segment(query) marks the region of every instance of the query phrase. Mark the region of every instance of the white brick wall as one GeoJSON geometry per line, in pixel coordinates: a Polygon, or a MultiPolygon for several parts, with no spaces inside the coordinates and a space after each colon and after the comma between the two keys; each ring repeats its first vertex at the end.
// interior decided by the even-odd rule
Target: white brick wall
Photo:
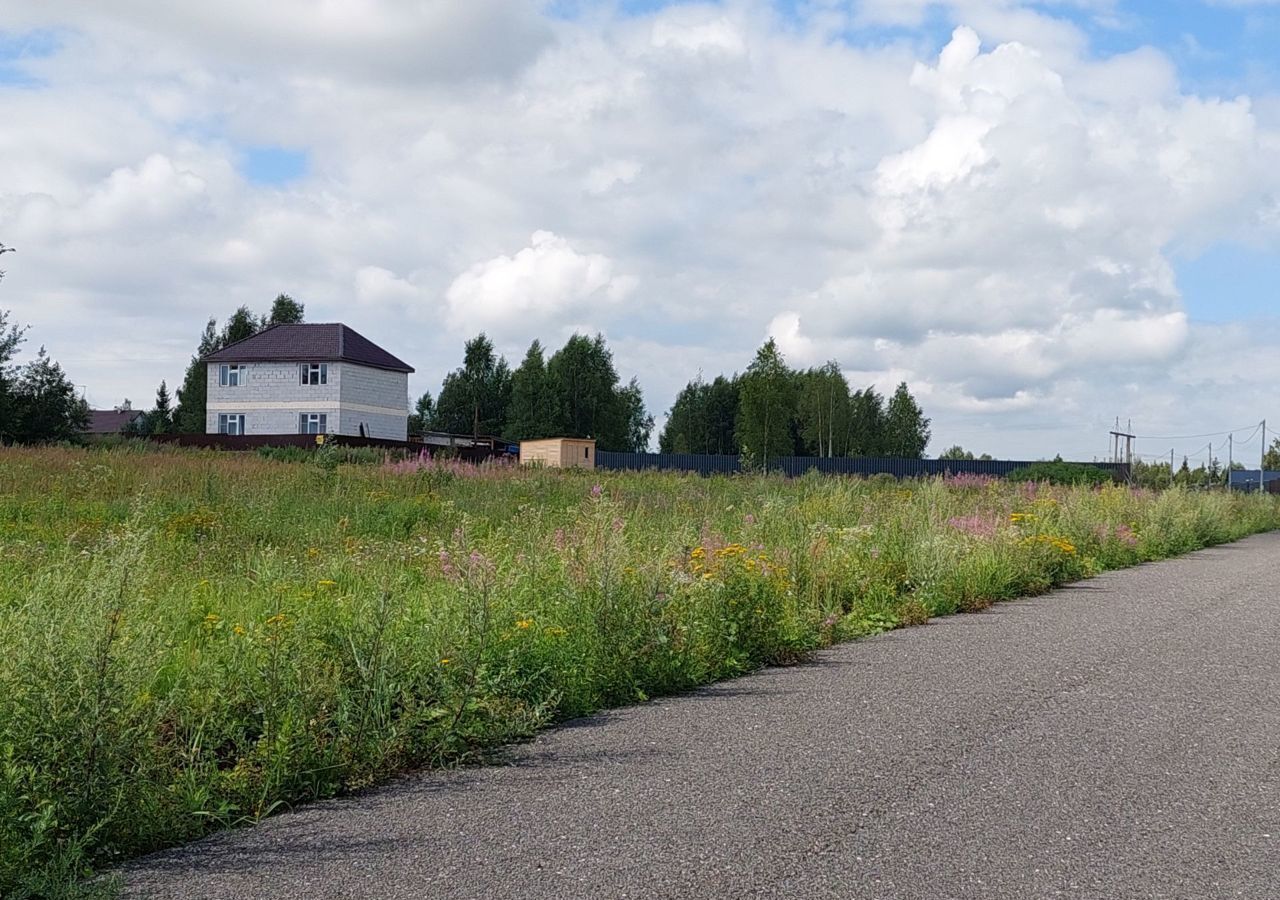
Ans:
{"type": "Polygon", "coordinates": [[[363,422],[368,436],[402,441],[407,439],[408,396],[407,374],[345,363],[343,380],[340,387],[340,398],[343,410],[342,434],[359,435],[359,426],[363,422]],[[376,410],[397,410],[393,414],[376,410]]]}
{"type": "Polygon", "coordinates": [[[305,413],[324,413],[327,417],[327,431],[357,436],[362,422],[369,437],[403,440],[407,438],[408,395],[406,374],[375,369],[351,363],[331,363],[327,364],[327,383],[323,385],[302,385],[298,363],[246,363],[241,384],[233,387],[219,385],[219,364],[211,363],[207,366],[208,393],[206,432],[217,433],[219,414],[244,414],[246,434],[296,434],[299,430],[299,415],[305,413]]]}

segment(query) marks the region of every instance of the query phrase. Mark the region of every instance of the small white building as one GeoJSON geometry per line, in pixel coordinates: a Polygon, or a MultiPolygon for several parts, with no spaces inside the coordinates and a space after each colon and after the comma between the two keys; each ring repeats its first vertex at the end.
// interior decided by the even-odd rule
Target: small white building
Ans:
{"type": "Polygon", "coordinates": [[[407,379],[413,368],[343,324],[278,324],[206,356],[208,382],[206,433],[262,435],[267,434],[337,434],[406,441],[409,407],[407,379]]]}

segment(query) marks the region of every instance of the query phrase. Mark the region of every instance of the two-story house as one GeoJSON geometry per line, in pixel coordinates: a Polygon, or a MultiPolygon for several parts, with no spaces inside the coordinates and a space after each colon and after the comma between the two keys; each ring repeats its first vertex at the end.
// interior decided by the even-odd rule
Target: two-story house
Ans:
{"type": "Polygon", "coordinates": [[[206,432],[229,434],[339,434],[406,441],[409,402],[407,379],[413,368],[343,324],[278,324],[206,356],[208,385],[206,432]]]}

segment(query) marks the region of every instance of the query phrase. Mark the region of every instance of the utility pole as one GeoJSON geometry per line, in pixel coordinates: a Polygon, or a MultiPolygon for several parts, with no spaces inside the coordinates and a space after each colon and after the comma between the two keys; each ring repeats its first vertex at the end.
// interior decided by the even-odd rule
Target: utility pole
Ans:
{"type": "Polygon", "coordinates": [[[1228,490],[1231,488],[1232,470],[1233,462],[1233,434],[1228,433],[1228,463],[1226,477],[1226,482],[1228,490]]]}
{"type": "Polygon", "coordinates": [[[1114,430],[1110,433],[1112,437],[1112,463],[1132,464],[1132,443],[1136,436],[1132,434],[1131,420],[1129,420],[1128,431],[1121,431],[1117,416],[1114,430]],[[1121,438],[1125,439],[1124,451],[1121,453],[1121,438]]]}
{"type": "Polygon", "coordinates": [[[1260,490],[1262,490],[1263,473],[1265,470],[1265,459],[1267,450],[1266,437],[1266,420],[1264,419],[1261,424],[1261,428],[1262,442],[1260,460],[1260,490]]]}

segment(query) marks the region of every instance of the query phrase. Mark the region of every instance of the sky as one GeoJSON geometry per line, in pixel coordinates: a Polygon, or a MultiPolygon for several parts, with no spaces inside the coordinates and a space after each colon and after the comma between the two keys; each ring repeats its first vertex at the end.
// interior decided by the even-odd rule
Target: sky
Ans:
{"type": "Polygon", "coordinates": [[[727,0],[699,3],[623,0],[285,0],[263,2],[0,0],[0,242],[18,250],[5,256],[0,306],[29,327],[28,357],[44,344],[95,407],[149,406],[161,379],[176,387],[208,317],[223,319],[243,303],[262,313],[280,291],[306,303],[308,321],[342,321],[415,366],[410,393],[436,392],[469,338],[483,329],[515,367],[533,338],[554,349],[575,331],[605,334],[624,380],[635,374],[660,425],[677,391],[692,378],[741,371],[770,336],[797,368],[837,359],[854,387],[909,385],[933,423],[932,454],[954,444],[1002,458],[1105,458],[1117,417],[1141,436],[1139,453],[1205,460],[1236,428],[1236,459],[1257,457],[1259,421],[1280,418],[1280,0],[727,0]]]}

